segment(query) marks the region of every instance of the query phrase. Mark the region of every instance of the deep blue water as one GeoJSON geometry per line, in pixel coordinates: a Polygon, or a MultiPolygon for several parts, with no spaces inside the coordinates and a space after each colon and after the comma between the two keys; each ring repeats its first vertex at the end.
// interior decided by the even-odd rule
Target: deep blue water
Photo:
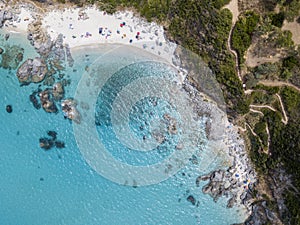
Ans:
{"type": "MultiPolygon", "coordinates": [[[[94,171],[84,159],[78,147],[74,136],[72,123],[64,118],[63,113],[51,114],[35,109],[29,99],[29,95],[38,87],[37,83],[21,87],[14,70],[10,71],[0,68],[0,157],[0,224],[14,225],[57,224],[85,224],[89,225],[96,224],[200,224],[224,225],[241,222],[244,217],[237,207],[230,209],[226,208],[226,199],[222,198],[216,203],[207,195],[202,194],[201,187],[196,187],[195,183],[196,177],[208,171],[202,171],[200,156],[198,166],[190,163],[169,179],[158,184],[134,188],[117,184],[103,177],[94,171]],[[65,143],[66,147],[62,149],[53,149],[45,151],[39,147],[39,138],[46,136],[49,129],[57,132],[57,138],[65,143]],[[186,200],[189,195],[193,195],[198,202],[198,206],[192,204],[186,200]],[[13,108],[13,113],[7,113],[5,108],[9,103],[13,108]]],[[[143,158],[140,151],[130,156],[128,150],[118,147],[118,143],[112,135],[112,131],[109,125],[104,128],[100,126],[97,129],[100,138],[109,146],[109,141],[113,147],[111,153],[119,160],[123,160],[128,163],[145,165],[147,162],[151,164],[155,163],[172,153],[177,139],[174,137],[175,142],[167,142],[161,151],[157,150],[143,158]],[[141,160],[136,159],[141,156],[141,160]]],[[[71,84],[66,89],[66,97],[73,97],[79,80],[85,73],[85,67],[93,62],[101,53],[94,49],[86,47],[74,52],[75,63],[74,67],[66,69],[65,76],[71,79],[71,84]]],[[[146,98],[136,104],[130,115],[131,128],[137,135],[141,135],[138,129],[144,121],[153,116],[160,116],[163,110],[169,110],[174,117],[178,116],[168,103],[157,99],[157,108],[148,103],[154,100],[146,98]],[[139,110],[151,109],[152,114],[144,113],[142,117],[139,110]]],[[[11,35],[10,43],[19,43],[25,50],[25,59],[37,55],[23,36],[11,35]]],[[[201,153],[205,160],[205,155],[209,155],[209,148],[201,153]]],[[[146,125],[142,135],[150,135],[146,125]]],[[[96,112],[101,111],[102,104],[98,104],[96,112]]],[[[101,102],[101,93],[97,102],[101,102]]]]}

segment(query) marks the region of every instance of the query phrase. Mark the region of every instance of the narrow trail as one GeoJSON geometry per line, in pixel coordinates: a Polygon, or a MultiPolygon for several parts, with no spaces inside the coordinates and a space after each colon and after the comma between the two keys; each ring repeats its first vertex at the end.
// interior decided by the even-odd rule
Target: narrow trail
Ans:
{"type": "Polygon", "coordinates": [[[266,132],[268,136],[268,148],[266,153],[269,154],[270,152],[270,145],[271,141],[270,134],[267,122],[266,124],[266,132]]]}
{"type": "Polygon", "coordinates": [[[260,83],[258,84],[262,84],[266,86],[276,87],[277,86],[287,86],[291,87],[295,89],[299,92],[300,92],[300,88],[290,83],[281,81],[272,81],[266,80],[262,80],[258,82],[260,83]]]}
{"type": "MultiPolygon", "coordinates": [[[[247,125],[252,134],[256,137],[258,137],[258,136],[253,130],[249,124],[245,122],[245,129],[247,125]]],[[[261,143],[261,140],[260,141],[261,143]]]]}
{"type": "Polygon", "coordinates": [[[264,115],[261,111],[255,110],[250,108],[250,111],[256,113],[260,114],[264,116],[264,115]]]}
{"type": "Polygon", "coordinates": [[[251,105],[253,104],[249,105],[250,107],[257,108],[267,108],[275,112],[278,111],[272,107],[268,105],[251,105]]]}
{"type": "Polygon", "coordinates": [[[234,27],[239,15],[238,6],[238,0],[233,0],[227,5],[223,7],[226,8],[230,10],[232,14],[232,25],[230,30],[229,35],[227,42],[228,49],[235,57],[235,65],[238,76],[241,82],[242,82],[241,72],[240,72],[238,59],[238,55],[236,51],[232,48],[231,43],[232,35],[234,27]]]}
{"type": "Polygon", "coordinates": [[[278,97],[282,110],[283,116],[284,114],[284,120],[282,117],[282,122],[286,125],[288,122],[288,118],[286,114],[286,112],[283,105],[280,95],[276,93],[277,98],[278,97]]]}

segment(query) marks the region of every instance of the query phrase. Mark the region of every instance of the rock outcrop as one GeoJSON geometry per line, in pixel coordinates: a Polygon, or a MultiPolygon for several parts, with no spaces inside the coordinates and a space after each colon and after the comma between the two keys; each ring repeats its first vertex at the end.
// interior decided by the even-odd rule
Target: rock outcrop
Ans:
{"type": "Polygon", "coordinates": [[[77,123],[80,123],[81,119],[81,115],[80,114],[76,108],[77,104],[75,100],[73,99],[66,99],[61,103],[62,109],[64,113],[65,117],[71,120],[72,120],[77,123]]]}
{"type": "Polygon", "coordinates": [[[58,110],[56,106],[52,96],[50,90],[47,89],[39,93],[39,95],[41,103],[42,106],[45,111],[51,113],[57,113],[58,111],[58,110]]]}
{"type": "Polygon", "coordinates": [[[47,57],[52,47],[52,42],[49,36],[44,29],[43,29],[41,20],[39,19],[37,19],[32,22],[32,23],[28,25],[28,35],[27,37],[30,42],[35,48],[40,55],[44,57],[47,57]]]}
{"type": "Polygon", "coordinates": [[[13,18],[13,13],[9,11],[5,10],[0,10],[0,28],[2,28],[5,22],[5,21],[10,20],[14,19],[13,18]]]}
{"type": "Polygon", "coordinates": [[[47,66],[44,60],[38,57],[37,57],[33,59],[27,59],[19,68],[17,72],[17,76],[20,82],[24,84],[28,84],[31,82],[37,83],[42,81],[44,78],[47,72],[48,71],[47,66]]]}
{"type": "Polygon", "coordinates": [[[53,86],[52,92],[54,100],[56,101],[61,100],[64,96],[64,89],[62,83],[58,82],[59,83],[55,83],[53,86]]]}

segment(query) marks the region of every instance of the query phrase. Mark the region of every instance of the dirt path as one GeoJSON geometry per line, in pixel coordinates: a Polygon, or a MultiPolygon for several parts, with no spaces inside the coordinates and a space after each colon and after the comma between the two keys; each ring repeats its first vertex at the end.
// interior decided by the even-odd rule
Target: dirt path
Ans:
{"type": "Polygon", "coordinates": [[[288,118],[286,114],[286,112],[283,105],[280,95],[276,93],[277,98],[278,97],[282,110],[283,116],[284,114],[284,120],[282,117],[282,122],[286,125],[288,122],[288,118]]]}
{"type": "Polygon", "coordinates": [[[267,122],[266,125],[266,132],[268,136],[268,145],[267,152],[264,153],[269,154],[270,152],[270,145],[271,141],[270,134],[267,122]]]}
{"type": "Polygon", "coordinates": [[[292,87],[298,91],[300,92],[300,88],[290,83],[285,82],[281,81],[272,81],[266,80],[263,80],[259,81],[259,84],[262,84],[266,86],[273,86],[271,87],[280,86],[287,86],[292,87]]]}
{"type": "Polygon", "coordinates": [[[227,42],[227,45],[230,52],[234,55],[235,59],[236,70],[240,81],[242,81],[241,74],[239,67],[238,56],[237,52],[233,49],[232,48],[231,43],[232,33],[235,26],[235,24],[238,19],[239,14],[238,5],[238,0],[231,0],[229,4],[223,7],[230,10],[233,16],[232,17],[232,25],[230,30],[229,35],[227,42]]]}
{"type": "Polygon", "coordinates": [[[275,111],[277,110],[272,107],[268,105],[249,105],[250,107],[257,108],[267,108],[275,112],[277,112],[275,111]]]}
{"type": "Polygon", "coordinates": [[[256,113],[260,114],[264,116],[264,115],[261,111],[255,110],[250,108],[250,111],[256,113]]]}

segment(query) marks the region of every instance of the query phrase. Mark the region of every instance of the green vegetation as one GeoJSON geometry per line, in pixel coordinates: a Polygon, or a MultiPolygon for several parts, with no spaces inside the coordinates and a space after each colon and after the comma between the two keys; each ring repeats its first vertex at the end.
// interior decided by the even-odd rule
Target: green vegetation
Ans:
{"type": "Polygon", "coordinates": [[[285,18],[285,14],[282,12],[280,12],[276,14],[271,14],[271,24],[277,27],[281,28],[283,24],[283,22],[285,18]]]}
{"type": "Polygon", "coordinates": [[[292,40],[292,33],[289,31],[282,31],[284,32],[280,32],[277,37],[276,43],[276,47],[281,48],[289,48],[293,46],[294,44],[292,40]]]}
{"type": "Polygon", "coordinates": [[[254,31],[259,21],[260,17],[259,15],[254,12],[250,11],[249,11],[242,15],[241,15],[234,28],[232,36],[232,44],[233,48],[237,51],[239,59],[240,64],[244,62],[244,54],[251,44],[251,38],[254,31]]]}
{"type": "MultiPolygon", "coordinates": [[[[285,169],[288,173],[293,175],[293,183],[296,189],[300,190],[300,119],[300,93],[290,87],[284,87],[278,92],[280,94],[289,118],[288,124],[284,125],[281,120],[282,116],[279,112],[274,112],[268,109],[263,109],[264,117],[255,126],[254,130],[263,142],[263,145],[259,142],[258,137],[254,137],[250,132],[249,136],[251,143],[251,151],[250,156],[258,170],[264,174],[269,174],[272,169],[276,168],[279,164],[283,164],[285,169]],[[267,157],[262,151],[265,146],[267,137],[265,131],[265,123],[267,123],[269,128],[271,143],[270,147],[271,155],[267,157]]],[[[289,189],[286,193],[285,202],[289,210],[290,215],[287,217],[283,216],[282,220],[287,224],[288,223],[296,225],[299,225],[300,219],[299,207],[300,205],[300,195],[293,189],[289,189]]],[[[274,93],[278,91],[269,87],[269,93],[274,93]]],[[[256,92],[253,96],[257,96],[256,92]]]]}
{"type": "Polygon", "coordinates": [[[268,155],[263,152],[263,149],[261,145],[260,144],[258,137],[255,137],[249,129],[250,128],[246,128],[248,129],[249,138],[251,143],[251,150],[249,155],[251,160],[254,164],[258,171],[262,173],[265,173],[267,169],[266,163],[268,159],[268,155]]]}
{"type": "Polygon", "coordinates": [[[287,0],[283,1],[279,1],[279,2],[283,8],[284,12],[285,12],[286,18],[289,22],[293,21],[297,16],[299,16],[300,5],[300,1],[298,0],[287,0]]]}
{"type": "Polygon", "coordinates": [[[266,132],[266,126],[265,122],[261,121],[255,124],[255,126],[254,131],[259,137],[262,142],[264,148],[266,148],[268,145],[268,136],[266,132]]]}

